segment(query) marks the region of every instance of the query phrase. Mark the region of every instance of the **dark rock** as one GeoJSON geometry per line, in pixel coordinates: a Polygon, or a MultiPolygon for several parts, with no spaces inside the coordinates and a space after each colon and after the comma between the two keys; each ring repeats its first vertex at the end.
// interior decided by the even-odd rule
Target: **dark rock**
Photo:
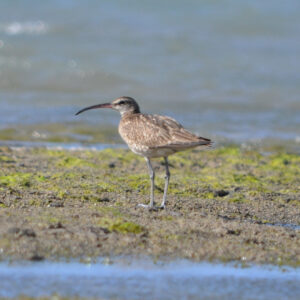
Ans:
{"type": "Polygon", "coordinates": [[[49,227],[49,229],[61,229],[66,228],[60,223],[62,222],[57,222],[59,223],[51,224],[49,227]]]}
{"type": "Polygon", "coordinates": [[[286,165],[290,164],[290,161],[286,159],[284,159],[283,162],[284,165],[286,165]]]}
{"type": "Polygon", "coordinates": [[[20,236],[32,237],[36,237],[36,232],[35,234],[34,230],[30,229],[24,229],[20,232],[20,236]]]}
{"type": "Polygon", "coordinates": [[[111,233],[109,232],[111,231],[106,228],[100,227],[91,226],[90,228],[89,226],[90,231],[96,235],[97,235],[97,236],[101,234],[102,233],[107,234],[111,233]]]}
{"type": "Polygon", "coordinates": [[[100,217],[100,214],[98,213],[92,213],[91,216],[94,217],[100,217]]]}
{"type": "Polygon", "coordinates": [[[36,254],[31,257],[30,258],[31,261],[41,261],[45,259],[43,256],[36,254]]]}
{"type": "Polygon", "coordinates": [[[236,230],[228,229],[226,233],[230,235],[240,235],[241,231],[240,230],[236,230]]]}
{"type": "Polygon", "coordinates": [[[102,228],[101,226],[101,231],[102,229],[103,233],[108,234],[111,233],[109,232],[111,231],[106,228],[102,228]]]}
{"type": "Polygon", "coordinates": [[[51,202],[49,205],[49,207],[64,207],[64,206],[63,202],[51,202]]]}
{"type": "Polygon", "coordinates": [[[108,167],[111,168],[115,168],[115,163],[109,163],[108,167]]]}
{"type": "Polygon", "coordinates": [[[23,229],[16,227],[11,227],[13,228],[9,228],[7,232],[9,234],[15,235],[19,237],[25,236],[28,237],[36,237],[36,232],[35,234],[34,230],[30,229],[23,229]]]}
{"type": "Polygon", "coordinates": [[[223,220],[229,221],[233,220],[236,218],[225,216],[227,215],[222,215],[218,214],[217,216],[220,218],[225,219],[223,220]]]}
{"type": "Polygon", "coordinates": [[[227,191],[223,190],[219,190],[215,192],[215,196],[222,197],[226,196],[230,193],[227,191]]]}
{"type": "Polygon", "coordinates": [[[109,198],[105,197],[103,198],[101,198],[97,201],[100,202],[108,202],[111,200],[109,198]]]}

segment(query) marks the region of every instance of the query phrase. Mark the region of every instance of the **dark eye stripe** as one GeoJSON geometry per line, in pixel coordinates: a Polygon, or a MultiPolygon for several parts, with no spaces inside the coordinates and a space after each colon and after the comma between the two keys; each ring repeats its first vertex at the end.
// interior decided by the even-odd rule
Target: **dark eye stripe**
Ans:
{"type": "Polygon", "coordinates": [[[125,100],[124,102],[123,100],[118,103],[120,105],[125,104],[125,100]]]}

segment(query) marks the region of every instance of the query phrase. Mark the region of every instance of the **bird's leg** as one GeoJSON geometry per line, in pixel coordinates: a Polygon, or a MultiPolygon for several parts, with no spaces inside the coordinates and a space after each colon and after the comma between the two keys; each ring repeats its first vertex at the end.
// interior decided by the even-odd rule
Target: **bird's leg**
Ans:
{"type": "Polygon", "coordinates": [[[166,174],[165,177],[165,184],[163,198],[160,208],[165,208],[165,204],[166,200],[168,187],[169,183],[170,175],[168,162],[168,158],[166,157],[164,157],[165,163],[166,174]]]}
{"type": "Polygon", "coordinates": [[[152,167],[150,159],[147,157],[145,157],[149,171],[149,173],[151,181],[150,199],[150,201],[149,205],[141,204],[137,205],[141,207],[154,208],[154,185],[155,173],[152,167]]]}

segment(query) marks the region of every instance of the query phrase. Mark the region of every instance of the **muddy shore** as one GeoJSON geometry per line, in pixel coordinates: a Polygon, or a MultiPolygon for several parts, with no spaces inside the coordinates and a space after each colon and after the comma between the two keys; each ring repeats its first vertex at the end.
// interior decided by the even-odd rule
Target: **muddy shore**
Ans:
{"type": "MultiPolygon", "coordinates": [[[[81,258],[83,259],[110,255],[148,255],[155,258],[186,258],[198,261],[234,261],[300,266],[300,156],[280,150],[265,152],[255,149],[246,149],[236,146],[227,146],[204,152],[196,150],[179,153],[170,157],[171,180],[166,210],[150,211],[137,207],[137,203],[149,203],[149,182],[145,161],[128,150],[120,149],[109,149],[102,151],[85,151],[50,150],[43,148],[20,148],[0,147],[0,259],[29,260],[81,258]]],[[[156,182],[156,198],[158,203],[162,199],[164,166],[160,160],[155,160],[154,166],[157,173],[156,182]]]]}

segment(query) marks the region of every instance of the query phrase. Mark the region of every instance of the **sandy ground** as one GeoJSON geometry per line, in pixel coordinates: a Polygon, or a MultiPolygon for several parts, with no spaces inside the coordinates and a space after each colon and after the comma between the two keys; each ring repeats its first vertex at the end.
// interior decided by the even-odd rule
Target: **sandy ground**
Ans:
{"type": "MultiPolygon", "coordinates": [[[[171,180],[166,210],[151,211],[138,207],[137,203],[147,203],[149,199],[149,180],[145,161],[129,151],[120,149],[99,151],[66,151],[1,147],[0,155],[0,259],[27,260],[86,258],[110,255],[148,255],[155,258],[186,258],[198,261],[234,261],[300,266],[300,156],[273,149],[267,152],[261,150],[245,149],[235,146],[228,146],[204,152],[196,150],[176,154],[170,158],[171,180]]],[[[162,197],[164,165],[157,159],[154,164],[157,173],[156,182],[156,198],[159,203],[162,197]]]]}

